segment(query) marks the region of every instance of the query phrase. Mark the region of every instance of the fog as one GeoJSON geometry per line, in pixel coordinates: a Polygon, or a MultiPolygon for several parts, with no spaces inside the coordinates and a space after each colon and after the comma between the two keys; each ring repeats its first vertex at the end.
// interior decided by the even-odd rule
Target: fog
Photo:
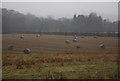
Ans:
{"type": "Polygon", "coordinates": [[[1,15],[2,11],[0,9],[0,35],[2,32],[2,13],[1,15]]]}
{"type": "Polygon", "coordinates": [[[118,18],[118,3],[116,2],[3,2],[2,7],[5,8],[9,9],[13,9],[20,12],[25,14],[30,13],[35,15],[39,17],[45,17],[52,16],[54,18],[59,18],[63,17],[72,18],[74,14],[81,14],[88,15],[92,12],[96,12],[97,14],[102,16],[103,18],[108,19],[111,21],[116,21],[118,18]]]}

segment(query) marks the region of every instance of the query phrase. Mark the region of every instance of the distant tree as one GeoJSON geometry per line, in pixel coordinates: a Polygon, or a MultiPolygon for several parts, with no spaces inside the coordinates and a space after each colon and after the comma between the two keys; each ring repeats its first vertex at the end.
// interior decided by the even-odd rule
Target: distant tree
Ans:
{"type": "Polygon", "coordinates": [[[70,33],[68,32],[80,33],[85,32],[83,33],[98,32],[117,32],[118,30],[118,21],[112,22],[106,19],[104,19],[100,16],[99,16],[95,13],[93,12],[91,13],[87,16],[86,16],[82,14],[77,14],[79,15],[74,14],[72,19],[66,18],[62,18],[56,19],[55,20],[53,16],[48,16],[48,18],[41,18],[34,15],[30,13],[29,13],[25,15],[14,10],[9,10],[5,8],[2,8],[2,21],[3,33],[27,33],[31,32],[33,33],[50,32],[60,32],[64,33],[62,32],[70,33]]]}

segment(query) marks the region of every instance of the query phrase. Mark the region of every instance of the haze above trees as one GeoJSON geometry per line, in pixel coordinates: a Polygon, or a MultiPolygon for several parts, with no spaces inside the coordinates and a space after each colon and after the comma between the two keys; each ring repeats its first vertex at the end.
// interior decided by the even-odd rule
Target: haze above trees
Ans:
{"type": "Polygon", "coordinates": [[[2,11],[2,25],[3,31],[1,32],[6,33],[25,33],[32,32],[30,33],[45,32],[70,32],[83,33],[100,32],[117,32],[118,30],[118,21],[112,22],[108,20],[104,19],[100,16],[99,16],[95,13],[91,13],[87,16],[83,14],[74,14],[72,19],[68,18],[63,18],[55,19],[51,17],[45,18],[41,18],[31,14],[30,13],[26,15],[21,13],[14,10],[9,10],[5,8],[3,8],[2,11]]]}

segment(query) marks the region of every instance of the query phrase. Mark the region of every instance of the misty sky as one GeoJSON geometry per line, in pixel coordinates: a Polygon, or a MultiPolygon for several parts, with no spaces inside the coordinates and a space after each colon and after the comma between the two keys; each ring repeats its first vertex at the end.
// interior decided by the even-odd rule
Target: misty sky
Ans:
{"type": "Polygon", "coordinates": [[[13,9],[20,12],[25,14],[30,13],[35,15],[39,17],[44,17],[53,16],[55,18],[59,18],[63,17],[72,18],[74,14],[82,14],[87,15],[92,12],[96,12],[97,14],[102,16],[103,18],[108,19],[111,21],[114,21],[118,19],[118,3],[116,2],[3,2],[2,5],[3,8],[13,9]]]}

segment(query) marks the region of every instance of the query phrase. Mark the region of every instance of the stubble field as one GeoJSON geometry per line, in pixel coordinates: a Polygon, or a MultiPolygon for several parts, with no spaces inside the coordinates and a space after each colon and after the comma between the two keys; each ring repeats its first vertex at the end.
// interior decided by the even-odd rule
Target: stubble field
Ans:
{"type": "Polygon", "coordinates": [[[117,63],[118,43],[118,38],[114,37],[96,37],[98,38],[91,37],[87,37],[81,38],[80,36],[76,36],[78,37],[78,42],[74,43],[76,42],[71,41],[70,44],[66,44],[64,40],[73,40],[73,36],[51,35],[41,35],[41,36],[37,38],[35,34],[24,34],[24,39],[20,39],[21,34],[6,34],[2,36],[3,38],[3,45],[2,49],[3,57],[2,55],[3,64],[2,69],[3,67],[3,79],[112,79],[117,78],[117,73],[118,67],[117,63]],[[23,51],[26,47],[31,49],[31,53],[29,54],[24,54],[23,51]],[[9,43],[14,45],[14,50],[8,51],[8,47],[9,43]],[[105,44],[106,48],[104,49],[100,49],[99,46],[102,41],[105,44]],[[81,48],[76,48],[77,45],[81,46],[79,47],[81,48]]]}

